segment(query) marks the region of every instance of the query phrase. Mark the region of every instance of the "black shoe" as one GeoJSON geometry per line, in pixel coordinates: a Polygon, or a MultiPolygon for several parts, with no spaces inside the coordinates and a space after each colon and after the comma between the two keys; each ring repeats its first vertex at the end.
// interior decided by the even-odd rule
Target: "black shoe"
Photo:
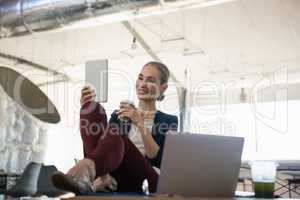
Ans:
{"type": "Polygon", "coordinates": [[[5,194],[6,194],[13,197],[32,196],[33,195],[37,192],[37,184],[41,168],[42,164],[32,162],[30,163],[29,163],[23,172],[20,178],[17,182],[12,188],[5,192],[5,194]]]}
{"type": "Polygon", "coordinates": [[[55,166],[51,165],[47,166],[43,165],[41,168],[40,173],[38,180],[36,196],[43,195],[45,195],[49,197],[56,197],[66,193],[66,192],[55,187],[52,182],[52,178],[53,174],[57,171],[57,168],[55,166]]]}
{"type": "Polygon", "coordinates": [[[57,171],[53,174],[52,179],[52,181],[55,187],[62,190],[67,191],[68,191],[72,192],[76,194],[80,194],[80,189],[79,184],[75,181],[74,181],[72,177],[63,173],[59,171],[57,171]]]}

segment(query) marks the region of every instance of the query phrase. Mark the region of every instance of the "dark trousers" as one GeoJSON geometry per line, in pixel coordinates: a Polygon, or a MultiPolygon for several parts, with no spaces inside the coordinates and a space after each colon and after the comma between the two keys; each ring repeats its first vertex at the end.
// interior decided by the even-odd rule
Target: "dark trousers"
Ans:
{"type": "Polygon", "coordinates": [[[108,174],[108,173],[114,177],[118,183],[118,192],[142,192],[142,184],[145,179],[148,180],[150,192],[155,192],[158,179],[158,175],[149,163],[136,147],[129,139],[128,137],[121,132],[117,124],[107,124],[107,116],[103,107],[99,103],[94,102],[88,103],[82,106],[80,113],[80,129],[83,145],[85,158],[88,158],[94,161],[96,165],[96,172],[97,176],[108,174]]]}

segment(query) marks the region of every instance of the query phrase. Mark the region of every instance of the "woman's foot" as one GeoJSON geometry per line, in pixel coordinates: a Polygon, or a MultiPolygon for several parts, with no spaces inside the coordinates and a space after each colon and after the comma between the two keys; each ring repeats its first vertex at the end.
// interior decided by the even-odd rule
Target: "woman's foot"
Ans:
{"type": "Polygon", "coordinates": [[[93,187],[92,183],[95,178],[96,175],[95,164],[92,160],[88,159],[83,159],[78,162],[73,168],[71,168],[67,174],[58,171],[53,175],[52,180],[54,185],[58,188],[64,190],[73,192],[77,194],[88,193],[86,192],[91,192],[93,191],[93,187]]]}
{"type": "Polygon", "coordinates": [[[78,182],[74,181],[72,177],[71,176],[58,171],[54,173],[52,177],[52,181],[55,187],[59,189],[75,193],[76,194],[80,194],[82,190],[82,188],[80,188],[80,186],[78,182]]]}
{"type": "Polygon", "coordinates": [[[112,192],[117,190],[117,183],[115,179],[108,174],[103,176],[98,177],[94,180],[92,185],[94,193],[95,192],[112,192]]]}

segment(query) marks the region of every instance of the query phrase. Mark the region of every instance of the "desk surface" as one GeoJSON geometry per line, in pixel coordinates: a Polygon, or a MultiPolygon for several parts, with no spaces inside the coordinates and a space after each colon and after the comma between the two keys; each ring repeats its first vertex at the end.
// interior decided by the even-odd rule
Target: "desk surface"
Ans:
{"type": "MultiPolygon", "coordinates": [[[[143,197],[131,196],[133,197],[127,196],[119,196],[115,197],[111,196],[82,196],[78,197],[74,197],[69,199],[72,200],[113,200],[159,200],[157,199],[162,200],[255,200],[255,198],[207,198],[193,197],[189,198],[179,197],[167,197],[163,196],[149,197],[143,197]]],[[[278,198],[276,199],[267,199],[270,200],[278,200],[278,198]]],[[[284,200],[292,200],[290,199],[281,199],[284,200]]],[[[257,200],[259,200],[258,198],[257,200]]]]}

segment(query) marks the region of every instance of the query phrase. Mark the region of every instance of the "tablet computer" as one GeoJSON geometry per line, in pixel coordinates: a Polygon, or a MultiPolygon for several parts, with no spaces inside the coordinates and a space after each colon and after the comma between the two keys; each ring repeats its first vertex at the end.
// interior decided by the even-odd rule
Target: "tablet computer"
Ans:
{"type": "Polygon", "coordinates": [[[107,102],[108,98],[108,62],[107,58],[102,60],[94,60],[86,62],[86,80],[87,84],[95,90],[96,96],[95,101],[102,102],[107,102]]]}

